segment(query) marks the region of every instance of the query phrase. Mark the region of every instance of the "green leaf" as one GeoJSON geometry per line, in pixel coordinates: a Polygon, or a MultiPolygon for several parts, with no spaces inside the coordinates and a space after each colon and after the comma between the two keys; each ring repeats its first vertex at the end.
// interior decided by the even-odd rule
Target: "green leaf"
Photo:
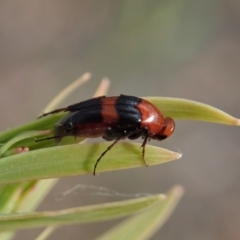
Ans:
{"type": "MultiPolygon", "coordinates": [[[[105,151],[110,144],[105,142],[104,143],[67,145],[32,151],[3,158],[0,161],[0,184],[7,183],[40,179],[70,176],[93,173],[93,169],[96,161],[103,151],[105,151]]],[[[104,156],[97,167],[97,172],[107,171],[119,169],[132,168],[144,165],[141,159],[141,153],[140,144],[119,143],[104,156]]],[[[181,154],[164,149],[148,145],[146,149],[145,157],[148,164],[153,165],[158,164],[180,158],[181,154]]]]}
{"type": "Polygon", "coordinates": [[[12,210],[15,206],[15,204],[18,198],[20,190],[19,192],[19,190],[23,184],[21,183],[15,183],[13,184],[1,185],[0,192],[0,213],[6,213],[12,211],[12,210]]]}
{"type": "Polygon", "coordinates": [[[183,192],[183,188],[176,186],[165,196],[164,196],[162,201],[160,201],[144,211],[126,220],[114,227],[106,233],[96,239],[99,240],[121,240],[123,239],[134,240],[138,239],[139,240],[149,239],[156,231],[160,229],[167,220],[175,208],[181,197],[183,192]]]}
{"type": "Polygon", "coordinates": [[[31,228],[47,226],[54,225],[68,225],[76,223],[84,223],[104,221],[121,217],[138,212],[139,211],[147,208],[159,202],[165,201],[162,197],[162,195],[154,195],[150,196],[144,197],[128,200],[111,203],[98,204],[96,205],[80,207],[62,210],[45,212],[25,213],[10,214],[0,215],[0,221],[1,231],[20,229],[27,228],[31,228]]]}
{"type": "MultiPolygon", "coordinates": [[[[26,133],[24,132],[35,131],[49,131],[53,133],[53,131],[55,124],[66,114],[62,113],[60,114],[56,114],[46,117],[38,119],[24,125],[11,129],[5,131],[1,133],[0,134],[0,143],[4,144],[4,143],[11,140],[17,136],[24,134],[26,133]]],[[[43,141],[41,142],[36,143],[34,138],[28,138],[30,139],[25,139],[16,143],[11,147],[26,146],[30,148],[30,150],[32,150],[47,147],[55,146],[56,144],[54,140],[43,141]]],[[[71,137],[67,137],[63,139],[63,141],[58,145],[63,145],[67,144],[76,143],[76,142],[75,138],[71,137]]],[[[83,140],[80,138],[78,138],[78,141],[83,140]]],[[[47,137],[51,136],[53,135],[49,135],[47,137]]]]}
{"type": "Polygon", "coordinates": [[[1,146],[0,151],[0,158],[10,147],[14,146],[14,145],[22,140],[29,138],[32,138],[36,136],[47,134],[49,134],[49,131],[26,131],[28,132],[24,132],[14,137],[7,142],[1,146]]]}
{"type": "Polygon", "coordinates": [[[156,107],[160,109],[164,115],[177,119],[194,120],[210,122],[217,123],[240,126],[240,120],[216,108],[206,104],[191,100],[178,98],[160,97],[146,97],[145,99],[153,103],[156,107]]]}

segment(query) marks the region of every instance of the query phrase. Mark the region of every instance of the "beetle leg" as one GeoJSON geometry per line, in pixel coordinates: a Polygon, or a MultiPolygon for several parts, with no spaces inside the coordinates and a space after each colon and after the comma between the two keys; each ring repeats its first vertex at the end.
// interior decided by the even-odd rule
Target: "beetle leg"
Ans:
{"type": "Polygon", "coordinates": [[[144,140],[141,146],[142,148],[142,161],[144,162],[145,166],[149,166],[148,165],[146,162],[144,156],[145,158],[145,148],[146,144],[149,139],[149,138],[147,135],[144,139],[144,140]]]}
{"type": "Polygon", "coordinates": [[[113,142],[101,155],[97,160],[94,166],[93,176],[94,175],[96,175],[96,169],[99,162],[104,155],[118,142],[121,138],[119,138],[113,142]]]}

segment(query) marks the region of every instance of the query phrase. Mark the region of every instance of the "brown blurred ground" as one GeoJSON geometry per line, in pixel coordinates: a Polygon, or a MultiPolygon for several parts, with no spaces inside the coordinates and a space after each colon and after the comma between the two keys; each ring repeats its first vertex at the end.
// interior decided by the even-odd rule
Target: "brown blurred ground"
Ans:
{"type": "MultiPolygon", "coordinates": [[[[107,76],[111,79],[112,84],[109,95],[128,94],[139,96],[167,96],[187,98],[204,102],[220,108],[240,118],[239,104],[240,100],[240,33],[240,4],[237,0],[221,1],[194,1],[190,0],[150,1],[55,1],[5,1],[0,1],[0,88],[1,130],[32,120],[56,93],[87,70],[93,73],[93,80],[68,99],[66,104],[82,100],[90,97],[102,77],[107,76]]],[[[79,190],[66,196],[61,200],[57,200],[57,196],[79,184],[85,184],[106,187],[122,193],[155,193],[164,192],[176,184],[184,186],[186,193],[176,211],[164,227],[153,239],[216,240],[238,240],[240,233],[240,153],[239,149],[240,135],[239,129],[234,127],[195,122],[177,121],[176,133],[168,140],[160,145],[173,150],[179,149],[183,154],[182,160],[159,166],[106,173],[95,177],[89,176],[69,178],[61,180],[39,209],[43,210],[56,209],[123,199],[88,195],[79,190]]],[[[81,225],[60,228],[49,239],[92,239],[113,226],[115,221],[98,224],[81,225]]],[[[39,230],[21,232],[15,239],[32,239],[37,236],[39,230]]]]}

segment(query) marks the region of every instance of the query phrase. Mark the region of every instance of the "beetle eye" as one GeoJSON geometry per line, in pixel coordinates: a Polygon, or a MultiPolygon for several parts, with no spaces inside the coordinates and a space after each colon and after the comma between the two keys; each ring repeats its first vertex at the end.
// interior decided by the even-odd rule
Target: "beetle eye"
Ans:
{"type": "Polygon", "coordinates": [[[158,133],[155,137],[155,139],[159,140],[163,140],[167,138],[172,135],[172,134],[174,131],[175,127],[175,123],[173,119],[169,117],[166,117],[165,120],[165,126],[162,130],[162,131],[158,133]]]}

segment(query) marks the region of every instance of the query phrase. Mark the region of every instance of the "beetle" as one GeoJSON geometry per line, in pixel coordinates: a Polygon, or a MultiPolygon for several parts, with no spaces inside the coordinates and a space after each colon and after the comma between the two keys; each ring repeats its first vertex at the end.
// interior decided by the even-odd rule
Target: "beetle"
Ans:
{"type": "Polygon", "coordinates": [[[66,136],[79,136],[89,138],[101,137],[108,141],[114,141],[100,156],[97,160],[94,167],[93,175],[96,175],[96,169],[98,164],[101,159],[119,140],[127,138],[133,140],[141,137],[144,139],[142,145],[142,159],[145,165],[147,166],[145,159],[145,147],[148,141],[152,139],[162,141],[173,134],[175,127],[175,123],[173,119],[169,117],[164,117],[160,110],[147,100],[133,96],[122,95],[118,96],[109,97],[103,96],[94,98],[81,102],[43,114],[39,118],[60,112],[67,112],[69,113],[56,123],[53,137],[36,140],[36,142],[55,138],[56,143],[61,142],[62,138],[66,136]]]}

